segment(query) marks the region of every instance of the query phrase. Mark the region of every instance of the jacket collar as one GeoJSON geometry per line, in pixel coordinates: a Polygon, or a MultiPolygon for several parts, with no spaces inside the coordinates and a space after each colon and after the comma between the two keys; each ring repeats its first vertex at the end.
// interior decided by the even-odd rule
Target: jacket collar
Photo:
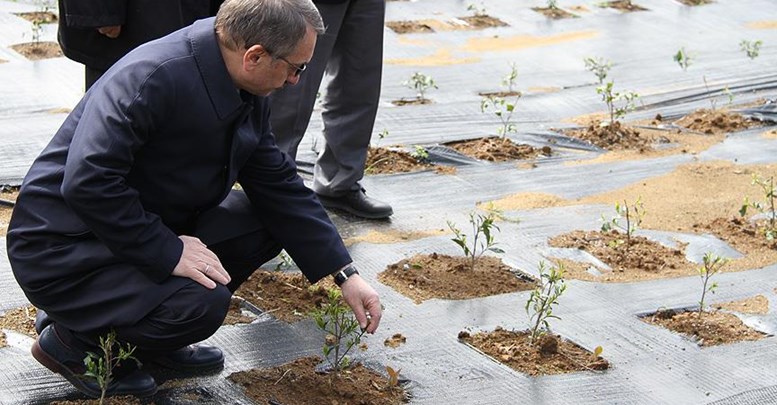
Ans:
{"type": "Polygon", "coordinates": [[[214,26],[215,17],[196,21],[190,28],[188,36],[192,47],[192,51],[211,101],[220,119],[225,119],[233,114],[243,106],[243,101],[227,70],[219,48],[214,26]]]}

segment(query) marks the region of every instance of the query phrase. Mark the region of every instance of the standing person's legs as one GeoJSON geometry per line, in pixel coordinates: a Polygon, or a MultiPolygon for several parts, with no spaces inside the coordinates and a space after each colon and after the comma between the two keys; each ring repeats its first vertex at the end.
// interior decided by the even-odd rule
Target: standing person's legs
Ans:
{"type": "MultiPolygon", "coordinates": [[[[348,5],[327,65],[327,74],[332,76],[325,95],[323,117],[325,145],[317,160],[314,170],[313,188],[325,206],[344,209],[354,214],[369,218],[383,218],[392,215],[392,210],[389,205],[366,197],[359,183],[363,176],[365,163],[379,103],[382,76],[385,0],[359,0],[343,3],[348,5]]],[[[323,17],[328,5],[320,5],[323,17]]]]}
{"type": "Polygon", "coordinates": [[[277,146],[295,160],[298,147],[306,132],[315,103],[317,94],[327,65],[327,61],[334,45],[342,16],[345,11],[347,2],[341,4],[318,4],[317,7],[321,10],[330,10],[326,13],[321,12],[326,29],[325,34],[318,36],[313,56],[305,71],[301,75],[299,82],[295,85],[285,87],[272,94],[271,123],[272,131],[275,137],[277,146]]]}

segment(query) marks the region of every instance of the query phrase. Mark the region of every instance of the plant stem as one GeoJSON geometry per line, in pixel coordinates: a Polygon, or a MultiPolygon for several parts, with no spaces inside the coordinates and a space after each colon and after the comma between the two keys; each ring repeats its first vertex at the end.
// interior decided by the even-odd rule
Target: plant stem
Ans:
{"type": "Polygon", "coordinates": [[[628,251],[630,247],[631,240],[630,239],[632,231],[632,229],[630,225],[630,212],[629,207],[625,199],[624,202],[626,221],[626,250],[628,251]]]}
{"type": "Polygon", "coordinates": [[[472,246],[473,248],[471,253],[470,266],[471,271],[474,272],[475,270],[475,266],[477,258],[477,253],[478,241],[480,233],[479,230],[480,230],[479,221],[473,219],[472,224],[474,237],[472,246]]]}
{"type": "Polygon", "coordinates": [[[770,221],[770,230],[775,231],[775,214],[774,191],[774,184],[773,180],[774,178],[773,176],[769,178],[769,189],[768,196],[770,203],[771,210],[770,221]]]}
{"type": "Polygon", "coordinates": [[[709,268],[707,268],[706,271],[705,275],[703,279],[703,291],[702,296],[700,302],[699,314],[699,318],[701,318],[704,308],[704,301],[707,290],[707,286],[709,278],[709,268]]]}
{"type": "Polygon", "coordinates": [[[547,294],[541,295],[540,302],[540,307],[537,313],[537,319],[534,326],[532,336],[532,343],[538,336],[539,327],[543,318],[542,314],[545,314],[548,306],[553,286],[552,282],[547,283],[547,294]]]}

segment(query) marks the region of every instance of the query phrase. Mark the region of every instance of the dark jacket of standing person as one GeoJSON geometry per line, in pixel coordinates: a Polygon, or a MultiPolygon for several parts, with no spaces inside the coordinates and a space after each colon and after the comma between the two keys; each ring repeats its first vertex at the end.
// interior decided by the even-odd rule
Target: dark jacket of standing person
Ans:
{"type": "MultiPolygon", "coordinates": [[[[221,1],[203,0],[59,0],[59,26],[58,39],[64,54],[69,58],[85,65],[88,69],[103,72],[131,50],[141,44],[168,34],[176,30],[189,25],[196,20],[210,16],[214,13],[221,1]],[[115,39],[98,32],[99,27],[121,26],[121,32],[115,39]]],[[[89,88],[91,83],[86,83],[89,88]]]]}

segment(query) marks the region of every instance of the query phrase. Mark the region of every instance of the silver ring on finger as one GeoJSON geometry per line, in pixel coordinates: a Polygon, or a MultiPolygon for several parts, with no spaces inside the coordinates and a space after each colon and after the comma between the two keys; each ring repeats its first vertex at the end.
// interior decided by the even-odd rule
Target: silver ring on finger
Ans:
{"type": "Polygon", "coordinates": [[[204,269],[203,274],[205,274],[207,277],[209,270],[210,272],[211,266],[208,264],[206,264],[206,268],[204,269]]]}

